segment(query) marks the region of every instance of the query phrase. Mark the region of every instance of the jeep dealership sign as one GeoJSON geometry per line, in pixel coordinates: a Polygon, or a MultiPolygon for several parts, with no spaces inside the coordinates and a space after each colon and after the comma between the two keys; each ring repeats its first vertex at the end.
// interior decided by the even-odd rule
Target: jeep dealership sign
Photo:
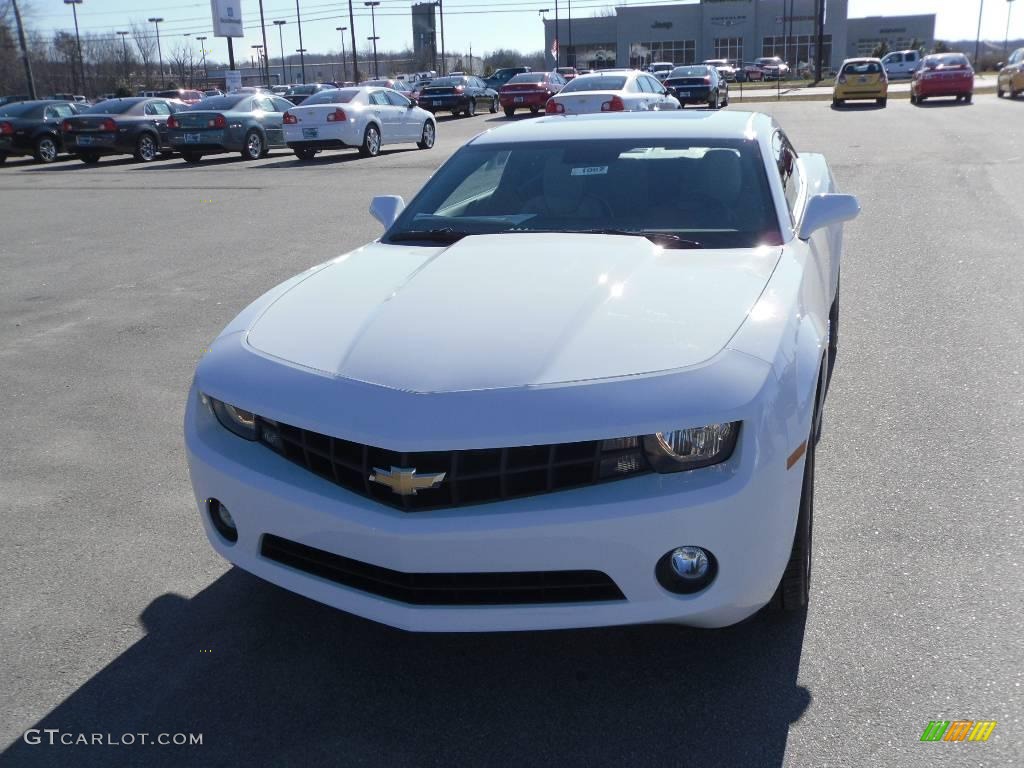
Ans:
{"type": "Polygon", "coordinates": [[[241,0],[211,0],[211,6],[214,36],[237,38],[244,37],[244,33],[241,10],[241,0]]]}

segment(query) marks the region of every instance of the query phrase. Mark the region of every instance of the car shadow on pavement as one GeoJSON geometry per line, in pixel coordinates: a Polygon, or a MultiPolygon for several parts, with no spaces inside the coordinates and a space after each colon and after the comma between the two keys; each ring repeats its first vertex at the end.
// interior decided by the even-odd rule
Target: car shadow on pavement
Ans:
{"type": "Polygon", "coordinates": [[[955,107],[967,107],[972,106],[972,103],[962,102],[953,98],[944,98],[940,97],[939,101],[927,100],[923,103],[917,103],[914,106],[924,109],[934,108],[955,107]]]}
{"type": "Polygon", "coordinates": [[[153,600],[140,617],[147,634],[30,727],[75,735],[101,733],[123,742],[122,734],[202,734],[202,745],[179,746],[133,746],[65,745],[19,739],[0,754],[0,763],[41,766],[389,765],[610,765],[777,766],[783,763],[789,728],[807,709],[811,693],[797,685],[805,617],[761,616],[724,630],[693,630],[668,625],[546,632],[475,634],[411,634],[366,621],[294,595],[233,568],[191,600],[170,593],[153,600]]]}
{"type": "Polygon", "coordinates": [[[86,164],[76,158],[68,158],[68,162],[56,162],[52,164],[37,164],[33,167],[24,168],[24,170],[34,172],[62,172],[110,167],[120,167],[131,166],[148,167],[158,163],[162,165],[166,160],[158,159],[148,163],[140,163],[130,156],[117,156],[110,158],[104,158],[95,164],[86,164]]]}

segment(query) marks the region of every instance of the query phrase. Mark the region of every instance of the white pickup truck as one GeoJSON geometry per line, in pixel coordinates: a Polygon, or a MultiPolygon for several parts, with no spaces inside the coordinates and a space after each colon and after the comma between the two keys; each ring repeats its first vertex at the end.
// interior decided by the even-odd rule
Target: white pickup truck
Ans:
{"type": "Polygon", "coordinates": [[[889,78],[912,77],[914,72],[922,65],[922,54],[917,50],[905,50],[891,52],[882,57],[881,61],[886,73],[889,78]]]}

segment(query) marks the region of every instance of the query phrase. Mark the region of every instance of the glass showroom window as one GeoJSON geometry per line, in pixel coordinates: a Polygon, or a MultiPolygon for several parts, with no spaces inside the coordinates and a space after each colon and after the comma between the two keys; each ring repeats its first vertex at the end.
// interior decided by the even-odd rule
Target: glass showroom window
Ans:
{"type": "Polygon", "coordinates": [[[566,65],[578,68],[601,69],[617,67],[616,45],[613,41],[605,43],[590,43],[566,47],[567,54],[566,65]]]}
{"type": "MultiPolygon", "coordinates": [[[[792,66],[805,65],[813,62],[816,48],[816,35],[793,35],[788,37],[782,36],[768,36],[763,38],[762,57],[778,56],[792,66]]],[[[832,35],[823,35],[823,43],[824,61],[827,63],[831,61],[832,49],[832,35]]]]}
{"type": "Polygon", "coordinates": [[[728,38],[718,38],[714,39],[714,59],[726,59],[730,61],[742,62],[743,56],[743,37],[730,37],[728,38]]]}
{"type": "Polygon", "coordinates": [[[680,41],[657,41],[632,43],[630,47],[630,67],[645,67],[653,62],[671,62],[677,65],[694,64],[696,57],[696,40],[684,40],[680,41]]]}

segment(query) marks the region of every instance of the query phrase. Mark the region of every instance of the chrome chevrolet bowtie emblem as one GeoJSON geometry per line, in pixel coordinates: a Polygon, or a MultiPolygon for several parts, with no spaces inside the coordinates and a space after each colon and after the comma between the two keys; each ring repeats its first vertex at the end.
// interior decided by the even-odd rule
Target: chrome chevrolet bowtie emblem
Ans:
{"type": "Polygon", "coordinates": [[[446,473],[441,473],[418,475],[416,468],[403,468],[391,466],[390,471],[375,467],[373,469],[373,474],[369,475],[369,480],[389,487],[394,493],[404,496],[417,494],[418,490],[424,490],[437,487],[445,478],[446,473]]]}

